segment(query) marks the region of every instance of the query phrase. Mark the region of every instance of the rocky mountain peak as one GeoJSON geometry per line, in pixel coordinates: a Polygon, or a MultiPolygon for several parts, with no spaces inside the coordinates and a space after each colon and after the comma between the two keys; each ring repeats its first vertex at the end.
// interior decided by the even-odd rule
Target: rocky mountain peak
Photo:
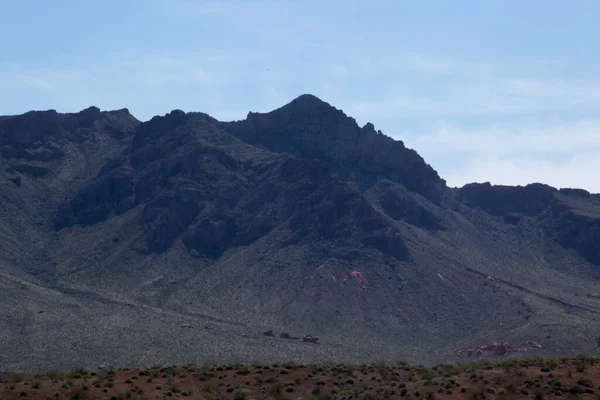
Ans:
{"type": "Polygon", "coordinates": [[[343,111],[332,106],[313,95],[303,94],[284,106],[267,113],[249,113],[247,120],[221,123],[222,128],[249,143],[272,151],[288,153],[302,158],[319,159],[363,188],[371,187],[380,179],[389,179],[405,186],[430,199],[438,201],[446,190],[445,182],[414,150],[406,148],[403,142],[384,135],[370,123],[361,128],[354,119],[346,115],[343,111]]]}
{"type": "Polygon", "coordinates": [[[322,127],[330,130],[335,129],[347,134],[351,134],[358,126],[353,118],[349,117],[342,111],[323,101],[314,95],[305,94],[296,98],[283,106],[266,113],[250,112],[245,121],[256,128],[263,129],[277,128],[283,125],[293,125],[308,124],[309,127],[322,127]]]}
{"type": "Polygon", "coordinates": [[[346,116],[343,112],[330,104],[311,94],[302,94],[287,104],[272,112],[292,111],[305,113],[308,112],[319,112],[335,114],[346,116]]]}

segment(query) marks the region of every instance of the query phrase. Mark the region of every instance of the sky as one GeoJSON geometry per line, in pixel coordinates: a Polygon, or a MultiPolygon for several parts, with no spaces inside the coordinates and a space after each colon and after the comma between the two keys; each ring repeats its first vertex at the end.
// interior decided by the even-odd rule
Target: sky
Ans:
{"type": "Polygon", "coordinates": [[[104,110],[126,108],[141,121],[176,109],[205,112],[221,120],[243,120],[249,111],[268,112],[305,93],[313,94],[355,118],[361,126],[369,122],[384,133],[415,149],[452,187],[472,182],[517,185],[539,182],[558,187],[577,187],[600,193],[600,23],[600,2],[591,0],[476,0],[218,0],[108,0],[100,1],[64,0],[0,0],[0,115],[17,114],[32,110],[54,109],[60,112],[75,112],[94,105],[104,110]]]}

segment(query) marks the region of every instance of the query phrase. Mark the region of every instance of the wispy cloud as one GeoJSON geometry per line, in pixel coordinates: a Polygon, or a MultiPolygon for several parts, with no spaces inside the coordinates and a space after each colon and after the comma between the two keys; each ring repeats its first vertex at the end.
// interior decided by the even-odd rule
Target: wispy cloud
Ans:
{"type": "Polygon", "coordinates": [[[53,88],[44,76],[34,74],[26,73],[12,72],[14,73],[6,73],[0,76],[0,86],[5,88],[9,87],[25,89],[34,89],[46,91],[50,91],[54,89],[53,88]]]}
{"type": "Polygon", "coordinates": [[[547,103],[559,101],[561,106],[565,104],[589,107],[600,108],[600,82],[596,81],[582,81],[575,79],[571,80],[559,79],[550,80],[528,79],[514,79],[506,81],[508,90],[516,94],[534,97],[547,103]]]}
{"type": "Polygon", "coordinates": [[[465,129],[451,124],[442,124],[437,131],[429,134],[420,135],[408,140],[412,146],[430,154],[444,154],[462,152],[468,152],[486,155],[494,154],[498,156],[515,155],[526,153],[531,155],[552,153],[561,154],[596,152],[600,153],[600,120],[581,120],[572,122],[560,122],[515,128],[499,127],[492,127],[481,129],[465,129]]]}
{"type": "Polygon", "coordinates": [[[47,109],[51,108],[66,112],[76,111],[91,105],[96,105],[102,108],[114,108],[129,107],[139,118],[147,119],[157,114],[162,114],[174,108],[185,108],[195,110],[206,106],[207,102],[218,97],[224,86],[230,82],[231,69],[229,61],[222,56],[216,57],[209,56],[134,54],[126,57],[114,58],[107,62],[100,62],[94,59],[80,59],[73,61],[71,65],[52,68],[32,68],[4,63],[0,67],[0,91],[11,94],[11,96],[0,96],[0,114],[25,112],[31,109],[47,109]],[[202,96],[199,100],[196,92],[202,96]]]}
{"type": "Polygon", "coordinates": [[[396,93],[388,90],[376,99],[343,101],[349,112],[356,115],[374,118],[412,117],[442,119],[452,117],[492,117],[563,112],[587,113],[600,111],[600,82],[558,81],[549,81],[514,78],[509,79],[494,77],[484,79],[456,80],[449,84],[436,88],[437,93],[421,94],[403,94],[401,86],[396,93]]]}
{"type": "Polygon", "coordinates": [[[443,176],[449,186],[459,187],[472,182],[489,182],[493,184],[514,185],[526,185],[534,182],[547,184],[559,188],[582,188],[594,193],[600,193],[600,183],[596,180],[591,178],[600,167],[600,158],[597,153],[572,156],[557,163],[546,160],[516,160],[492,158],[483,158],[479,157],[468,160],[463,168],[456,170],[449,169],[443,176]]]}
{"type": "Polygon", "coordinates": [[[585,120],[581,121],[550,123],[541,125],[533,125],[512,129],[505,127],[492,127],[481,129],[466,129],[444,123],[436,132],[418,136],[403,133],[407,146],[415,149],[435,167],[437,162],[444,167],[442,175],[451,186],[461,186],[467,183],[489,181],[495,184],[525,184],[533,182],[540,182],[559,187],[580,187],[595,192],[600,192],[600,182],[590,179],[591,174],[600,167],[600,120],[585,120]]]}

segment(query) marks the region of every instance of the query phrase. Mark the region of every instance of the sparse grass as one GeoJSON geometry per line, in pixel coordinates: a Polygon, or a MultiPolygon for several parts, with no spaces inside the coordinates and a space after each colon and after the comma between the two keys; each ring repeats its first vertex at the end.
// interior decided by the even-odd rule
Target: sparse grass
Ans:
{"type": "Polygon", "coordinates": [[[139,370],[122,369],[114,371],[88,371],[80,369],[66,373],[52,372],[33,377],[20,374],[5,376],[0,389],[0,398],[53,399],[153,399],[202,398],[207,400],[258,399],[290,400],[297,398],[316,400],[354,399],[359,400],[395,399],[426,400],[449,398],[455,399],[510,399],[583,398],[595,394],[600,376],[600,363],[594,358],[581,355],[573,358],[551,359],[536,358],[465,364],[440,364],[432,367],[377,363],[361,365],[344,365],[331,363],[304,365],[292,363],[265,365],[255,364],[249,365],[231,364],[218,366],[214,364],[154,367],[139,370]]]}

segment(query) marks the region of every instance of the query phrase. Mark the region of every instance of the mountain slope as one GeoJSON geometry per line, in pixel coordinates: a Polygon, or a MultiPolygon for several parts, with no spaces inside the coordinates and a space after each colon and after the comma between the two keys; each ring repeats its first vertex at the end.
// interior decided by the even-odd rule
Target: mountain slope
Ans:
{"type": "Polygon", "coordinates": [[[98,363],[125,364],[192,361],[317,360],[367,361],[400,359],[424,363],[455,359],[456,346],[484,344],[496,337],[520,345],[528,341],[540,342],[547,352],[572,352],[590,349],[600,328],[598,288],[600,197],[580,190],[558,190],[538,183],[519,188],[474,184],[452,190],[416,152],[375,130],[370,123],[361,129],[352,118],[312,95],[303,95],[281,108],[265,114],[250,113],[245,121],[221,122],[205,114],[174,111],[141,124],[125,110],[104,113],[94,107],[75,114],[39,112],[0,118],[0,140],[2,173],[0,275],[3,286],[0,333],[1,361],[9,369],[93,366],[98,363]],[[319,337],[320,345],[262,335],[267,329],[299,336],[310,333],[319,337]]]}

